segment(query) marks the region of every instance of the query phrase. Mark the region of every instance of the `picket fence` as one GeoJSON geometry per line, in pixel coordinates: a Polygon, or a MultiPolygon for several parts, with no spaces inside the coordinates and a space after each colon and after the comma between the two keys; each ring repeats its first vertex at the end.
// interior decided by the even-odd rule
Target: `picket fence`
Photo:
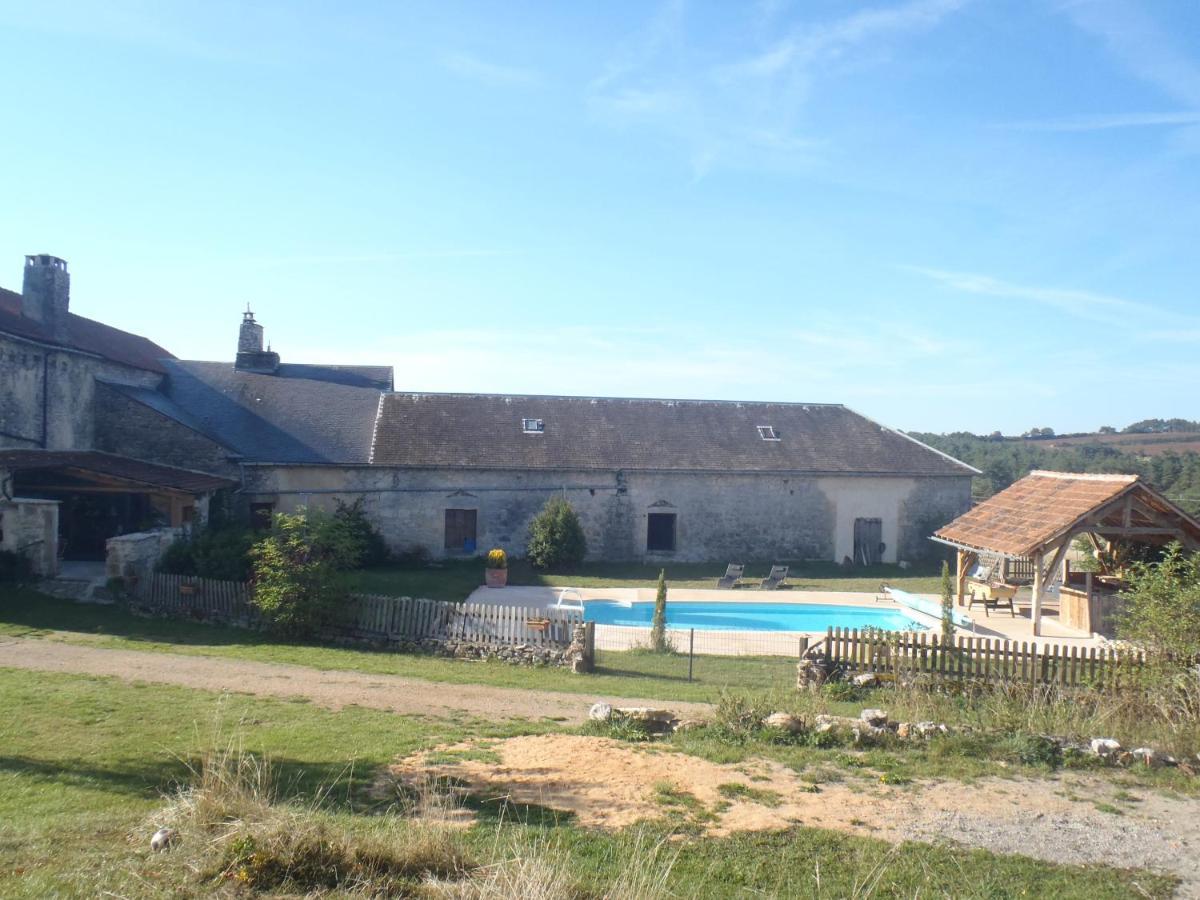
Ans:
{"type": "MultiPolygon", "coordinates": [[[[334,625],[335,630],[363,639],[395,642],[429,640],[474,642],[484,644],[564,648],[571,643],[575,626],[584,622],[580,611],[521,607],[474,603],[454,603],[413,598],[355,594],[334,625]]],[[[155,573],[137,583],[136,596],[144,607],[170,615],[216,621],[251,627],[261,624],[261,615],[250,601],[250,587],[244,583],[155,573]]]]}
{"type": "Polygon", "coordinates": [[[938,680],[958,680],[1005,681],[1115,689],[1130,683],[1145,663],[1144,653],[1103,648],[1060,645],[956,635],[948,641],[935,633],[891,633],[829,628],[823,643],[827,659],[836,667],[849,672],[869,672],[879,674],[922,674],[938,680]]]}

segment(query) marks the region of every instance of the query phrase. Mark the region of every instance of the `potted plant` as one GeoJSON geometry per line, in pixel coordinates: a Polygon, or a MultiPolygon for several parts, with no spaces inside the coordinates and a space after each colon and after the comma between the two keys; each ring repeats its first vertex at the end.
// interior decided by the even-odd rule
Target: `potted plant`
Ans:
{"type": "Polygon", "coordinates": [[[507,557],[504,549],[496,548],[489,551],[487,557],[485,575],[487,588],[503,588],[507,582],[507,557]]]}

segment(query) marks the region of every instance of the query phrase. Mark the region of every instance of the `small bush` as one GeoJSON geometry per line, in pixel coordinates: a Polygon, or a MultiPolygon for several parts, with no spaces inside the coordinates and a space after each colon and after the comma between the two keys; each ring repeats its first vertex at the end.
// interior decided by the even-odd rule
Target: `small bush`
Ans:
{"type": "Polygon", "coordinates": [[[169,546],[157,565],[157,570],[163,573],[233,581],[247,581],[251,573],[250,550],[255,540],[255,533],[246,529],[228,527],[218,528],[205,527],[178,539],[169,546]]]}
{"type": "Polygon", "coordinates": [[[665,580],[665,570],[660,570],[658,581],[650,635],[650,648],[657,653],[667,653],[673,650],[666,631],[667,619],[666,615],[667,593],[667,588],[665,580]]]}
{"type": "Polygon", "coordinates": [[[32,573],[32,565],[29,558],[20,553],[14,551],[0,550],[0,582],[22,581],[28,579],[32,573]]]}
{"type": "Polygon", "coordinates": [[[493,548],[487,555],[486,567],[490,569],[507,569],[507,556],[504,550],[499,548],[493,548]]]}
{"type": "Polygon", "coordinates": [[[586,539],[577,513],[565,498],[555,495],[549,499],[530,527],[527,556],[531,564],[537,569],[569,569],[577,567],[584,560],[587,550],[586,539]]]}
{"type": "Polygon", "coordinates": [[[278,631],[297,636],[310,636],[331,619],[336,609],[345,603],[347,596],[337,577],[337,572],[356,558],[353,542],[342,528],[330,525],[329,520],[316,513],[309,515],[302,512],[296,515],[276,514],[272,532],[250,550],[254,565],[252,602],[278,631]]]}
{"type": "Polygon", "coordinates": [[[1051,769],[1057,769],[1062,763],[1063,758],[1061,748],[1057,742],[1044,735],[1016,734],[1003,743],[1004,749],[1024,765],[1045,767],[1051,769]]]}
{"type": "Polygon", "coordinates": [[[374,567],[386,564],[390,558],[390,552],[385,540],[366,515],[363,506],[363,500],[361,496],[349,505],[337,499],[332,519],[334,526],[343,530],[346,538],[353,548],[352,555],[356,560],[353,566],[345,566],[349,568],[357,566],[374,567]]]}

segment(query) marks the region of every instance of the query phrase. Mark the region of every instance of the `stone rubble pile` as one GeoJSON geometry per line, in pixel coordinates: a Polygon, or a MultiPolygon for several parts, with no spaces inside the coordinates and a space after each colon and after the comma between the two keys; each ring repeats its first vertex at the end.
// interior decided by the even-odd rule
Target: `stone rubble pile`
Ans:
{"type": "MultiPolygon", "coordinates": [[[[945,724],[931,721],[904,722],[891,720],[887,710],[868,708],[861,711],[858,717],[818,714],[810,722],[799,716],[782,711],[774,712],[762,719],[761,727],[792,736],[808,733],[831,736],[854,745],[863,745],[886,737],[906,741],[922,741],[938,736],[973,731],[969,726],[951,727],[945,724]]],[[[1041,737],[1061,751],[1093,756],[1111,765],[1127,767],[1138,765],[1149,767],[1177,766],[1190,775],[1195,775],[1200,765],[1200,753],[1196,758],[1196,765],[1178,760],[1147,745],[1127,751],[1113,738],[1095,738],[1088,742],[1081,742],[1062,737],[1045,735],[1041,737]]],[[[700,719],[683,719],[669,710],[646,707],[616,707],[599,701],[589,709],[589,720],[605,722],[633,722],[643,724],[652,735],[664,736],[704,726],[707,722],[700,719]]]]}

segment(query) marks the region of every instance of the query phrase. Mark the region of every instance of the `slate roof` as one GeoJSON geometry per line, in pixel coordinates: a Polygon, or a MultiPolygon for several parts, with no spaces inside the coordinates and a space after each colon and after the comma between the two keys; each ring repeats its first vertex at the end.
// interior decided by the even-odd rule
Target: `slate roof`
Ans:
{"type": "Polygon", "coordinates": [[[230,479],[180,468],[155,464],[117,455],[96,451],[0,450],[0,468],[12,471],[47,470],[69,470],[110,477],[150,487],[169,489],[195,494],[208,492],[233,485],[230,479]]]}
{"type": "MultiPolygon", "coordinates": [[[[1147,507],[1165,513],[1194,537],[1200,537],[1200,524],[1184,514],[1164,497],[1134,475],[1108,474],[1087,474],[1035,471],[988,499],[936,532],[933,539],[972,550],[986,550],[1014,557],[1030,558],[1041,548],[1050,545],[1126,493],[1135,492],[1139,501],[1147,507]]],[[[1152,525],[1151,520],[1142,521],[1137,513],[1132,525],[1152,525]]]]}
{"type": "Polygon", "coordinates": [[[37,341],[41,343],[87,352],[121,364],[158,373],[165,372],[163,360],[174,358],[172,354],[148,339],[72,313],[68,313],[67,340],[57,341],[42,324],[21,315],[21,294],[0,288],[0,332],[37,341]]]}
{"type": "Polygon", "coordinates": [[[154,407],[166,416],[177,410],[185,417],[177,420],[202,432],[250,462],[358,464],[368,463],[375,418],[383,385],[391,385],[391,370],[386,367],[334,367],[282,364],[276,374],[262,374],[236,370],[230,362],[210,362],[169,360],[163,390],[169,403],[154,407]]]}
{"type": "Polygon", "coordinates": [[[537,396],[396,393],[383,397],[371,461],[377,465],[441,468],[773,472],[942,476],[971,476],[977,470],[839,405],[537,396]],[[544,422],[543,434],[523,434],[522,418],[538,418],[544,422]],[[762,440],[757,426],[774,426],[780,440],[762,440]]]}

